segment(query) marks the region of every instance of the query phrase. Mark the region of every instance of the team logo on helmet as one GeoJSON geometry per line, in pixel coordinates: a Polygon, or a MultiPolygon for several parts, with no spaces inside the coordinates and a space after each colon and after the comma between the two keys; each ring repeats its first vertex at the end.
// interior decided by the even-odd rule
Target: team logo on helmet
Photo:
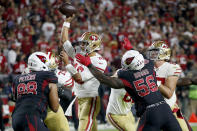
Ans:
{"type": "Polygon", "coordinates": [[[94,35],[92,35],[88,38],[93,41],[97,41],[99,39],[98,36],[94,35]]]}
{"type": "Polygon", "coordinates": [[[127,58],[125,61],[126,64],[128,65],[133,61],[134,57],[129,57],[131,58],[127,58]]]}
{"type": "Polygon", "coordinates": [[[36,55],[44,64],[46,61],[46,57],[41,55],[36,55]]]}

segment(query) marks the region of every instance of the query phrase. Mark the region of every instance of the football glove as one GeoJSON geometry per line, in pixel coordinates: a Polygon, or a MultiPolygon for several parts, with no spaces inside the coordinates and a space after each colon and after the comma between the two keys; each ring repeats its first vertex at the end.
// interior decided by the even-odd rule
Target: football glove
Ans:
{"type": "Polygon", "coordinates": [[[84,56],[80,54],[78,54],[75,56],[77,61],[82,64],[86,66],[89,66],[91,63],[90,57],[88,56],[84,56]]]}
{"type": "Polygon", "coordinates": [[[126,36],[124,39],[123,45],[124,49],[129,50],[131,50],[133,47],[130,42],[128,38],[126,36]]]}

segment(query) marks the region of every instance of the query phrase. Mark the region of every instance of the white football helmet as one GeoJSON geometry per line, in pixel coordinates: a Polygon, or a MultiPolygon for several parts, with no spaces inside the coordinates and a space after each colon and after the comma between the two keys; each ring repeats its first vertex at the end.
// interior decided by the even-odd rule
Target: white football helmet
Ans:
{"type": "Polygon", "coordinates": [[[48,52],[46,60],[47,60],[46,63],[45,63],[49,70],[54,70],[58,68],[58,60],[56,56],[51,52],[48,52]]]}
{"type": "Polygon", "coordinates": [[[147,55],[148,59],[155,60],[155,61],[160,60],[169,60],[171,55],[171,51],[170,49],[164,41],[156,41],[148,48],[147,55]]]}
{"type": "Polygon", "coordinates": [[[29,56],[28,61],[28,68],[32,71],[48,71],[48,68],[45,63],[47,62],[47,55],[45,53],[41,52],[35,52],[29,56]]]}
{"type": "Polygon", "coordinates": [[[142,69],[144,66],[144,59],[143,55],[138,52],[139,51],[134,50],[130,50],[126,52],[125,53],[122,58],[121,63],[123,69],[138,70],[142,69]]]}

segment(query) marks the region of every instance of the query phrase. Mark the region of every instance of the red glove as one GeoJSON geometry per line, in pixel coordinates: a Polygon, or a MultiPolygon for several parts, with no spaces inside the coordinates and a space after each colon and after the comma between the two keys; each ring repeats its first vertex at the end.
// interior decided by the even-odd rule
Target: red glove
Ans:
{"type": "Polygon", "coordinates": [[[82,64],[86,66],[89,66],[91,63],[90,57],[88,56],[84,56],[80,54],[76,54],[76,56],[75,56],[77,61],[82,64]]]}
{"type": "Polygon", "coordinates": [[[133,47],[130,42],[128,38],[126,36],[124,39],[123,47],[127,50],[131,50],[133,47]]]}

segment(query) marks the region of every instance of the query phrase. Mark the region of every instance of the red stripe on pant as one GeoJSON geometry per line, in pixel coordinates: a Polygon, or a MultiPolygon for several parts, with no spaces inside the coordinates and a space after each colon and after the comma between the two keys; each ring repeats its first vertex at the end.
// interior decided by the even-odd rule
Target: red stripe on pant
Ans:
{"type": "Polygon", "coordinates": [[[27,123],[28,121],[28,126],[30,131],[36,131],[34,127],[30,122],[27,115],[26,114],[27,123]]]}
{"type": "Polygon", "coordinates": [[[115,126],[118,130],[123,131],[125,130],[123,129],[115,122],[111,116],[110,112],[108,115],[108,117],[113,126],[115,126]]]}
{"type": "Polygon", "coordinates": [[[96,98],[92,98],[90,111],[88,117],[88,123],[86,129],[86,131],[89,131],[91,129],[93,122],[93,116],[96,109],[96,104],[97,96],[96,98]]]}
{"type": "MultiPolygon", "coordinates": [[[[143,124],[139,125],[139,129],[138,127],[137,131],[142,131],[145,125],[146,119],[146,113],[145,111],[144,120],[143,124]]],[[[141,118],[140,119],[141,121],[141,118]]]]}

